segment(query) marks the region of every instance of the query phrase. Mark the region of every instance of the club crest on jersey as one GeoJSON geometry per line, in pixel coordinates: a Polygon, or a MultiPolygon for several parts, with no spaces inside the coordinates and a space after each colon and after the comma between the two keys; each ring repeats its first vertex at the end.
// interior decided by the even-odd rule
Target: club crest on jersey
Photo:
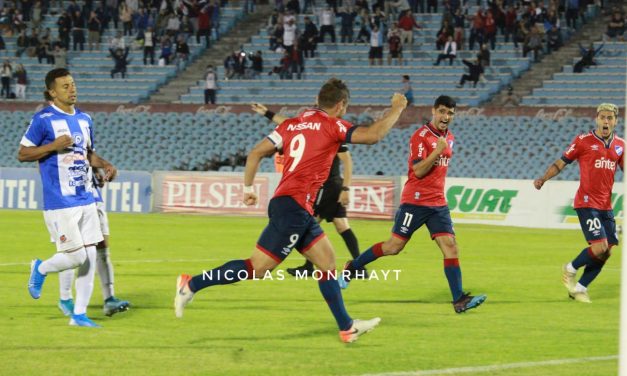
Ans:
{"type": "Polygon", "coordinates": [[[80,133],[76,132],[72,134],[72,139],[74,140],[74,144],[77,145],[81,145],[83,140],[83,136],[82,133],[80,133]]]}
{"type": "Polygon", "coordinates": [[[623,152],[623,147],[616,145],[615,148],[615,150],[618,156],[621,156],[623,152]]]}

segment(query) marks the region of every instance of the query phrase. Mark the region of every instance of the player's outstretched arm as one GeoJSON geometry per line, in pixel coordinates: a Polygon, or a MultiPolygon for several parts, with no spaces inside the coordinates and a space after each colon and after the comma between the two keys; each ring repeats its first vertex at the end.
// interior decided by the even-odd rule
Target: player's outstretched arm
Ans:
{"type": "Polygon", "coordinates": [[[549,166],[542,177],[538,179],[534,180],[534,187],[538,190],[540,190],[544,184],[544,183],[560,173],[567,164],[561,158],[556,160],[553,164],[549,166]]]}
{"type": "Polygon", "coordinates": [[[391,107],[383,117],[368,127],[358,127],[353,131],[350,142],[354,144],[374,144],[383,139],[383,138],[397,122],[402,112],[407,107],[407,99],[403,94],[395,93],[392,98],[391,103],[391,107]]]}
{"type": "Polygon", "coordinates": [[[60,152],[71,147],[73,144],[72,138],[68,135],[62,135],[57,138],[51,143],[39,146],[28,146],[20,145],[17,158],[20,162],[30,162],[37,161],[55,152],[60,152]]]}
{"type": "Polygon", "coordinates": [[[448,145],[446,139],[443,137],[439,137],[437,141],[436,148],[428,157],[421,161],[414,164],[412,167],[414,173],[418,178],[422,178],[428,174],[431,170],[436,162],[439,158],[440,154],[446,149],[448,145]]]}
{"type": "Polygon", "coordinates": [[[266,117],[272,121],[277,124],[280,124],[288,118],[284,116],[279,114],[275,114],[274,112],[268,110],[266,106],[262,104],[258,103],[254,103],[251,105],[251,109],[258,114],[266,117]]]}
{"type": "Polygon", "coordinates": [[[92,167],[96,168],[100,168],[104,169],[105,174],[104,175],[104,180],[108,182],[114,180],[117,175],[117,168],[93,151],[89,149],[88,154],[88,159],[92,167]]]}
{"type": "Polygon", "coordinates": [[[243,202],[247,205],[252,205],[256,204],[258,197],[254,192],[252,187],[253,185],[254,179],[259,167],[260,161],[265,157],[273,155],[276,151],[274,144],[266,138],[259,142],[250,152],[247,157],[245,168],[244,183],[244,197],[243,202]]]}

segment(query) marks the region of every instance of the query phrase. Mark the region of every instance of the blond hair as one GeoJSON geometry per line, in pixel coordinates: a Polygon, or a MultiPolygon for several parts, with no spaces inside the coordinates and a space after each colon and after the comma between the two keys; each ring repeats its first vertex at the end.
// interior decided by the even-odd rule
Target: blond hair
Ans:
{"type": "Polygon", "coordinates": [[[618,108],[615,104],[609,103],[601,103],[597,108],[597,114],[602,111],[609,111],[613,112],[617,117],[619,112],[618,108]]]}

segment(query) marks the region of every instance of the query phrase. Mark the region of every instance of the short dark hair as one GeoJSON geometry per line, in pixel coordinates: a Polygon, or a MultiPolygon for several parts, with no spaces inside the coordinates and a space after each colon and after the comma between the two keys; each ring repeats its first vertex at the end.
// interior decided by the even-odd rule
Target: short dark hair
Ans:
{"type": "Polygon", "coordinates": [[[57,78],[64,77],[70,75],[69,69],[61,68],[57,68],[50,71],[46,74],[45,81],[45,85],[46,87],[43,93],[44,97],[48,102],[53,100],[52,96],[50,96],[49,91],[54,84],[57,78]]]}
{"type": "Polygon", "coordinates": [[[410,76],[408,75],[403,75],[403,79],[410,81],[408,80],[410,80],[410,76]]]}
{"type": "Polygon", "coordinates": [[[337,78],[331,78],[322,86],[319,92],[318,97],[318,105],[322,108],[329,108],[334,106],[338,103],[343,100],[348,100],[350,97],[350,93],[348,88],[346,84],[341,80],[337,78]]]}
{"type": "Polygon", "coordinates": [[[454,99],[450,97],[445,95],[441,95],[436,99],[434,103],[433,108],[437,108],[441,105],[442,105],[448,108],[454,108],[456,107],[456,103],[454,99]]]}

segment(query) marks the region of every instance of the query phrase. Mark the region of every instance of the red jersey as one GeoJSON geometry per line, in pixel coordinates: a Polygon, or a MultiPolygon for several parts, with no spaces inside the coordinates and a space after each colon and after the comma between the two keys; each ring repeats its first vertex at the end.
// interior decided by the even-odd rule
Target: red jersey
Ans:
{"type": "Polygon", "coordinates": [[[454,141],[454,136],[449,130],[444,134],[428,123],[417,130],[412,136],[410,142],[410,151],[408,161],[408,179],[404,186],[401,198],[401,204],[410,204],[422,206],[447,206],[444,190],[445,184],[445,180],[450,160],[453,154],[452,150],[454,141]],[[412,168],[414,164],[426,159],[436,148],[437,141],[440,136],[445,137],[449,146],[442,153],[429,172],[422,178],[418,178],[414,173],[412,168]]]}
{"type": "Polygon", "coordinates": [[[587,134],[577,136],[561,158],[566,164],[578,159],[580,170],[580,184],[574,202],[574,208],[592,208],[600,210],[612,210],[611,196],[617,165],[623,169],[623,156],[625,145],[624,139],[614,135],[607,143],[592,131],[587,134]]]}
{"type": "Polygon", "coordinates": [[[353,125],[346,121],[331,117],[324,111],[317,109],[311,109],[302,113],[297,117],[286,120],[275,128],[268,138],[278,149],[282,149],[284,157],[283,166],[283,174],[273,197],[284,196],[289,196],[310,213],[313,214],[313,204],[319,190],[329,175],[332,164],[340,145],[350,142],[353,125]]]}

